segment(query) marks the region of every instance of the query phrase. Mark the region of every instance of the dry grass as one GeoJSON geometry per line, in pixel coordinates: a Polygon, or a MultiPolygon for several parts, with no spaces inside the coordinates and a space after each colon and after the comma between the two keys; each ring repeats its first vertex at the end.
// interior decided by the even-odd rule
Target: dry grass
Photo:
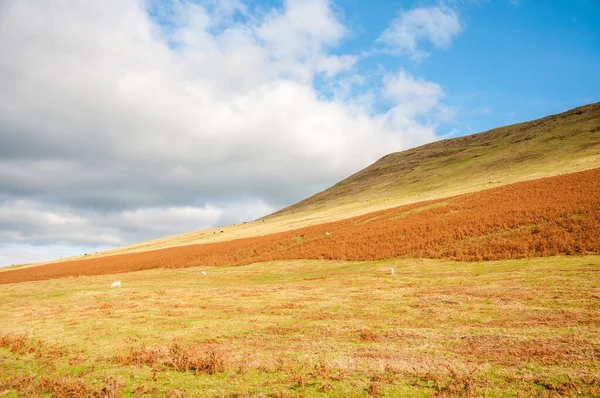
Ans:
{"type": "Polygon", "coordinates": [[[122,396],[121,391],[122,383],[113,377],[107,377],[104,381],[104,387],[97,389],[90,388],[83,380],[72,377],[55,376],[51,377],[43,376],[36,378],[29,376],[16,376],[9,379],[0,379],[0,394],[12,391],[18,392],[20,396],[31,397],[36,397],[49,396],[57,398],[80,398],[84,397],[103,398],[118,398],[122,396]]]}
{"type": "Polygon", "coordinates": [[[146,365],[161,370],[167,367],[186,372],[190,371],[196,374],[202,373],[213,374],[225,371],[225,362],[224,355],[220,349],[213,345],[205,346],[197,344],[185,344],[180,341],[174,341],[169,348],[165,346],[148,348],[143,345],[140,347],[131,347],[129,354],[125,356],[117,356],[113,360],[123,365],[146,365]]]}
{"type": "Polygon", "coordinates": [[[38,351],[39,345],[31,342],[26,334],[8,334],[0,336],[0,347],[7,348],[10,352],[19,354],[21,355],[38,351]]]}
{"type": "Polygon", "coordinates": [[[239,267],[160,269],[120,275],[124,288],[109,289],[113,276],[89,276],[0,286],[0,316],[4,321],[0,326],[0,393],[30,396],[78,391],[90,395],[112,392],[126,396],[322,396],[554,396],[565,395],[594,396],[600,394],[600,316],[597,303],[600,298],[600,256],[570,256],[523,260],[465,263],[431,260],[391,260],[373,263],[317,261],[272,262],[239,267]],[[386,274],[388,267],[395,267],[396,275],[386,274]],[[62,351],[63,355],[53,355],[50,348],[62,351]]]}
{"type": "Polygon", "coordinates": [[[51,396],[59,398],[76,398],[89,396],[93,395],[84,382],[80,380],[60,377],[51,377],[53,378],[42,377],[38,384],[38,391],[51,394],[51,396]]]}

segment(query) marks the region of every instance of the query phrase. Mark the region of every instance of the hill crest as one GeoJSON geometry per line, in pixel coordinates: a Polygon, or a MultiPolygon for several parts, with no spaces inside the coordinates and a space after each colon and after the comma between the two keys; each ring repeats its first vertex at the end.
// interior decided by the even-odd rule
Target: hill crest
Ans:
{"type": "Polygon", "coordinates": [[[379,207],[388,207],[430,198],[449,196],[459,193],[473,192],[491,186],[495,186],[562,173],[568,173],[600,166],[600,102],[571,109],[562,113],[527,122],[492,129],[488,131],[465,136],[437,141],[404,151],[388,154],[372,164],[325,190],[295,204],[274,213],[269,217],[277,217],[309,211],[321,211],[333,207],[379,207]]]}

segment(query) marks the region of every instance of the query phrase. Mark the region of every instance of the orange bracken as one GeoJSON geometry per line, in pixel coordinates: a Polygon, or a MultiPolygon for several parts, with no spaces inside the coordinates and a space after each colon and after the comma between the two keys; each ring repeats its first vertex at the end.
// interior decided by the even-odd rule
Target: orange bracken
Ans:
{"type": "Polygon", "coordinates": [[[175,268],[201,266],[243,265],[262,261],[298,259],[359,260],[367,261],[399,257],[444,258],[467,261],[494,260],[569,254],[599,253],[600,249],[600,168],[587,171],[523,182],[460,196],[411,204],[334,222],[263,236],[209,244],[183,246],[144,252],[64,262],[0,272],[0,284],[49,279],[68,276],[108,274],[158,268],[175,268]]]}

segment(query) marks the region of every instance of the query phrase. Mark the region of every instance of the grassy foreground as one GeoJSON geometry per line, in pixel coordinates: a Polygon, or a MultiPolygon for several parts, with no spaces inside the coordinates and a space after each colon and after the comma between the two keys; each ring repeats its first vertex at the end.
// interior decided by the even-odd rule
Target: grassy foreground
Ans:
{"type": "Polygon", "coordinates": [[[182,396],[267,397],[324,396],[355,397],[380,396],[600,396],[600,256],[568,256],[523,260],[471,263],[431,260],[390,260],[375,262],[288,261],[255,264],[239,267],[160,269],[115,275],[87,276],[4,285],[0,287],[0,396],[182,396]],[[110,290],[109,284],[119,278],[124,287],[110,290]],[[396,270],[393,276],[386,273],[390,266],[396,270]]]}

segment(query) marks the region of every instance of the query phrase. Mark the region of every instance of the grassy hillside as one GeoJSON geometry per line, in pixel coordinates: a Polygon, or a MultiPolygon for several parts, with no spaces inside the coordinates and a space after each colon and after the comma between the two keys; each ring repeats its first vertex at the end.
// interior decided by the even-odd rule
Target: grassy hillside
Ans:
{"type": "Polygon", "coordinates": [[[187,233],[127,247],[110,253],[124,253],[189,244],[227,241],[246,237],[257,236],[338,220],[400,205],[431,199],[447,197],[462,193],[473,192],[516,182],[600,167],[600,102],[576,108],[561,114],[549,116],[541,119],[495,129],[483,133],[440,141],[401,152],[389,154],[373,164],[326,190],[298,203],[257,221],[245,224],[187,233]]]}
{"type": "Polygon", "coordinates": [[[327,213],[331,208],[352,213],[361,208],[365,210],[372,208],[431,198],[444,197],[458,193],[471,192],[508,183],[600,166],[600,102],[533,121],[499,128],[473,135],[439,141],[405,151],[389,154],[375,163],[322,192],[273,214],[274,218],[297,213],[318,212],[327,213]]]}
{"type": "Polygon", "coordinates": [[[138,397],[413,397],[600,396],[600,314],[597,307],[600,288],[600,256],[569,256],[479,263],[459,263],[436,260],[390,260],[379,262],[287,261],[217,268],[158,269],[119,275],[123,288],[109,289],[114,276],[87,276],[0,286],[0,396],[138,397]],[[396,268],[393,276],[386,273],[389,267],[396,268]]]}

